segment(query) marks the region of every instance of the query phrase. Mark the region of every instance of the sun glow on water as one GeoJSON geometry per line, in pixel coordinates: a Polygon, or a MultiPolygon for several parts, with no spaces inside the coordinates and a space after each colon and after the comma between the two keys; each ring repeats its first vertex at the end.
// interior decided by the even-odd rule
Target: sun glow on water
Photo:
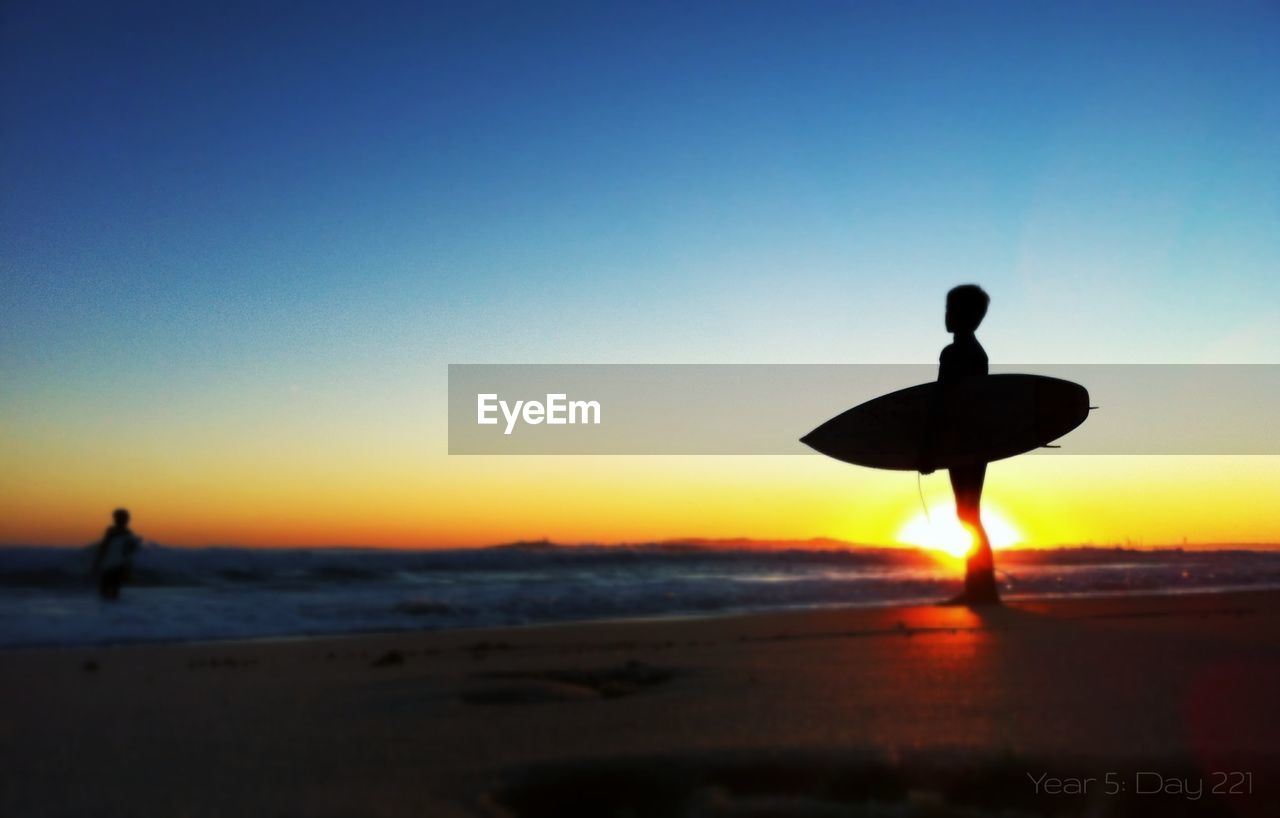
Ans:
{"type": "MultiPolygon", "coordinates": [[[[974,538],[957,517],[954,506],[949,503],[940,503],[929,507],[927,515],[923,510],[912,518],[900,529],[897,538],[900,543],[939,551],[956,558],[964,558],[973,547],[974,538]]],[[[1022,542],[1022,535],[1007,517],[997,509],[988,507],[982,510],[982,520],[993,549],[1007,548],[1022,542]]]]}

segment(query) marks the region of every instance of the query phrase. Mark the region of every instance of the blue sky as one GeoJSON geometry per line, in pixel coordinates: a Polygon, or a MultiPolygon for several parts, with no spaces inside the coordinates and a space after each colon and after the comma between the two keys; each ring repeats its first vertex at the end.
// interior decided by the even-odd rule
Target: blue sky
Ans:
{"type": "MultiPolygon", "coordinates": [[[[535,4],[51,4],[11,5],[3,29],[3,338],[5,368],[29,377],[34,363],[90,368],[246,366],[254,359],[313,366],[424,354],[442,360],[930,360],[941,340],[936,304],[951,282],[978,279],[994,293],[992,337],[1006,327],[1020,359],[1188,360],[1276,315],[1280,200],[1279,16],[1274,4],[927,4],[923,3],[535,4]],[[1058,310],[1061,337],[1027,338],[1058,310]]],[[[1274,334],[1254,350],[1246,339],[1236,358],[1275,360],[1274,334]]]]}
{"type": "Polygon", "coordinates": [[[0,190],[0,364],[9,419],[85,414],[141,396],[166,396],[189,416],[298,390],[367,394],[442,409],[445,363],[490,361],[917,362],[934,360],[943,343],[941,296],[954,282],[981,281],[995,299],[982,337],[997,362],[1277,361],[1280,317],[1280,17],[1274,4],[733,3],[682,4],[372,3],[9,4],[0,31],[0,190]]]}

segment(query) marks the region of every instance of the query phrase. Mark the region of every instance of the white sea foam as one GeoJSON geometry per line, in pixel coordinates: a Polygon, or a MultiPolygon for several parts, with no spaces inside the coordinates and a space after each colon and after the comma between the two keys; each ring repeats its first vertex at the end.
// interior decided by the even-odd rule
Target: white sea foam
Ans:
{"type": "MultiPolygon", "coordinates": [[[[824,606],[936,600],[953,593],[958,582],[955,567],[906,549],[840,551],[713,549],[665,544],[633,547],[516,547],[422,551],[304,549],[274,550],[222,548],[188,549],[148,546],[138,554],[132,581],[117,604],[99,601],[87,573],[90,558],[83,549],[0,547],[0,647],[272,637],[369,631],[514,625],[589,619],[634,618],[824,606]]],[[[1280,587],[1280,551],[1199,552],[1065,549],[1000,553],[1007,594],[1028,596],[1187,591],[1280,587]]]]}

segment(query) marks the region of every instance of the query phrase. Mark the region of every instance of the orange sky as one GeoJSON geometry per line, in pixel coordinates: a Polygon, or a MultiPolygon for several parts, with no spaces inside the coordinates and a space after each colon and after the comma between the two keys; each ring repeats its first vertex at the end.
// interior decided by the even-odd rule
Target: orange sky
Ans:
{"type": "MultiPolygon", "coordinates": [[[[368,438],[365,447],[308,445],[283,433],[274,446],[235,448],[206,440],[180,447],[123,443],[118,437],[58,446],[56,428],[48,439],[5,439],[0,487],[0,542],[84,544],[106,525],[110,508],[126,504],[134,513],[135,529],[151,540],[171,544],[442,546],[475,545],[545,537],[561,542],[638,542],[679,537],[797,539],[824,536],[864,543],[890,544],[921,509],[915,473],[871,471],[816,457],[461,457],[427,453],[424,445],[396,447],[368,438]]],[[[985,496],[1033,546],[1086,543],[1251,543],[1280,542],[1280,522],[1274,513],[1280,493],[1280,457],[1147,457],[1033,455],[992,464],[985,496]]],[[[922,479],[928,505],[950,502],[945,473],[922,479]]]]}

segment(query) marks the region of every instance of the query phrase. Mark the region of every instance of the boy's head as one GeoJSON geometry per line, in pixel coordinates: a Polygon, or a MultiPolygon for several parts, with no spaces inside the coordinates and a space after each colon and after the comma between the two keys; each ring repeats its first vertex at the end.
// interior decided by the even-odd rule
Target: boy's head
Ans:
{"type": "Polygon", "coordinates": [[[990,299],[987,293],[976,284],[965,284],[953,288],[947,293],[945,322],[947,331],[954,333],[974,333],[985,316],[990,299]]]}
{"type": "Polygon", "coordinates": [[[127,526],[130,520],[130,514],[125,508],[118,508],[113,513],[113,519],[116,525],[121,526],[127,526]]]}

